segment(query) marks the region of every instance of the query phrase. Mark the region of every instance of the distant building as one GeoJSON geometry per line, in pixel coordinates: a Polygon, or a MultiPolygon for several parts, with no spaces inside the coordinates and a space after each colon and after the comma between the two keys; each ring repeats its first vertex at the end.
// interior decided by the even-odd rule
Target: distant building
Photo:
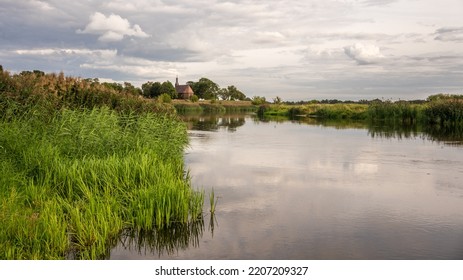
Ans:
{"type": "Polygon", "coordinates": [[[192,89],[189,85],[180,85],[178,81],[178,77],[176,77],[176,79],[175,88],[179,98],[188,99],[190,99],[194,94],[193,90],[192,89]]]}

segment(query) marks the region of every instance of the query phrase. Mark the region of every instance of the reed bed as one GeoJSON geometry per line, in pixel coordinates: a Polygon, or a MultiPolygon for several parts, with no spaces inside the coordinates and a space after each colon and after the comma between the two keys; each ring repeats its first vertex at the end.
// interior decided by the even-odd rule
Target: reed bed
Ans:
{"type": "Polygon", "coordinates": [[[177,112],[181,114],[196,113],[226,113],[249,112],[253,112],[257,110],[257,107],[253,105],[250,101],[231,101],[219,100],[221,101],[213,100],[205,100],[197,102],[192,102],[188,100],[173,100],[173,104],[177,112]]]}
{"type": "Polygon", "coordinates": [[[313,104],[298,105],[276,104],[264,104],[259,107],[257,113],[260,117],[277,116],[283,116],[291,118],[298,117],[306,117],[317,118],[325,120],[365,120],[387,124],[414,125],[414,124],[448,126],[463,126],[463,95],[442,95],[430,96],[427,101],[418,102],[400,101],[374,101],[367,104],[352,103],[322,104],[317,103],[313,104]]]}
{"type": "Polygon", "coordinates": [[[187,224],[201,217],[204,198],[203,192],[193,190],[188,179],[184,176],[183,150],[187,142],[186,126],[175,118],[147,113],[117,112],[106,107],[80,110],[61,109],[51,115],[41,107],[33,107],[14,118],[5,114],[0,118],[0,205],[0,259],[62,259],[69,258],[90,259],[105,258],[121,231],[129,229],[141,231],[160,230],[179,224],[187,224]]]}

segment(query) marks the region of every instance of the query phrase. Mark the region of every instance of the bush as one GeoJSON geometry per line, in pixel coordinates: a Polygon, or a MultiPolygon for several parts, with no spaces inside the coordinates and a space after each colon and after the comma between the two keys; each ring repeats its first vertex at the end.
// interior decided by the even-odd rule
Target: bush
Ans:
{"type": "Polygon", "coordinates": [[[158,100],[162,102],[163,103],[171,103],[172,99],[170,95],[166,93],[162,94],[158,97],[158,100]]]}
{"type": "Polygon", "coordinates": [[[197,95],[193,95],[190,97],[190,101],[194,103],[199,101],[199,97],[197,95]]]}

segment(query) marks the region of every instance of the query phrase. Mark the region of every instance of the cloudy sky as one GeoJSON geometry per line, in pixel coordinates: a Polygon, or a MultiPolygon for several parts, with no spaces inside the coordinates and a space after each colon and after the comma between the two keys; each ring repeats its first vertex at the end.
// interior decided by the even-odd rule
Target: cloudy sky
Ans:
{"type": "Polygon", "coordinates": [[[264,96],[271,100],[278,95],[284,100],[336,99],[353,100],[378,98],[391,99],[407,99],[424,98],[431,94],[442,92],[463,93],[463,0],[457,0],[272,0],[197,0],[193,1],[167,0],[114,0],[110,1],[88,0],[0,0],[0,64],[10,72],[38,69],[47,72],[63,72],[67,75],[122,82],[127,81],[139,86],[146,81],[174,81],[177,74],[181,82],[207,77],[223,87],[233,84],[250,96],[264,96]]]}

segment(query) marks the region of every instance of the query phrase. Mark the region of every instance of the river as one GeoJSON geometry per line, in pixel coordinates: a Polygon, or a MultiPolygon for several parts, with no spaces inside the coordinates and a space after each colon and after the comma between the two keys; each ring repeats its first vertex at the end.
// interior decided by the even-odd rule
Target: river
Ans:
{"type": "Polygon", "coordinates": [[[204,221],[198,225],[191,225],[174,241],[164,241],[174,233],[168,233],[154,241],[124,241],[111,250],[111,259],[343,259],[463,259],[463,146],[460,137],[440,138],[415,128],[390,130],[359,124],[303,122],[297,121],[262,121],[251,115],[189,118],[190,145],[185,154],[185,162],[194,186],[206,192],[204,221]],[[207,195],[213,189],[218,201],[215,215],[208,214],[209,204],[207,195]]]}

